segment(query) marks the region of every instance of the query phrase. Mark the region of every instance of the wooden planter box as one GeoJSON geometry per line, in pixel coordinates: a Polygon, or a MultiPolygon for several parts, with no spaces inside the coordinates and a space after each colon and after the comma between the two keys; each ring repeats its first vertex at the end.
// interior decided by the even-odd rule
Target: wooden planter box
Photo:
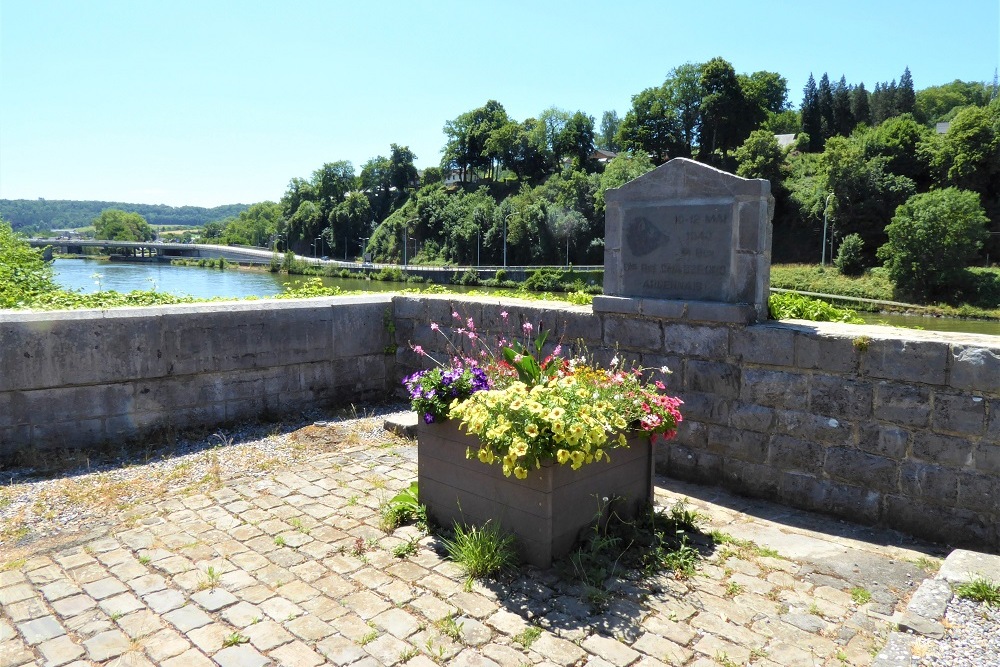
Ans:
{"type": "Polygon", "coordinates": [[[466,459],[466,449],[478,450],[478,438],[461,432],[454,420],[426,425],[421,419],[418,423],[418,490],[420,502],[426,506],[430,517],[440,525],[449,527],[454,523],[480,526],[490,521],[500,524],[506,532],[516,536],[521,557],[530,564],[544,568],[549,567],[553,560],[569,553],[584,530],[591,526],[601,508],[607,505],[602,499],[617,499],[612,508],[620,517],[630,518],[653,501],[653,446],[645,436],[635,435],[629,438],[629,447],[608,450],[611,461],[586,465],[575,471],[568,465],[549,464],[530,471],[525,480],[504,476],[500,465],[487,465],[474,458],[466,459]]]}

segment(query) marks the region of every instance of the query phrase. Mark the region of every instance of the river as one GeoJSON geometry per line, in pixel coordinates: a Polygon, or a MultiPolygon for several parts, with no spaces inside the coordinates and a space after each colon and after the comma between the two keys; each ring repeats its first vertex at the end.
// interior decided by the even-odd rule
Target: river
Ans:
{"type": "MultiPolygon", "coordinates": [[[[253,296],[264,297],[279,294],[287,287],[301,284],[312,277],[274,273],[263,270],[218,269],[194,266],[176,266],[165,263],[111,262],[104,260],[72,259],[56,258],[53,263],[56,281],[62,288],[90,293],[105,290],[124,292],[153,289],[157,291],[200,298],[241,298],[253,296]]],[[[358,279],[321,277],[323,284],[351,291],[395,291],[404,287],[399,283],[358,279]]]]}
{"type": "MultiPolygon", "coordinates": [[[[216,269],[190,266],[174,266],[162,263],[132,263],[79,259],[56,259],[53,263],[57,283],[64,288],[89,293],[103,289],[123,292],[154,289],[159,291],[201,298],[240,298],[252,296],[264,297],[281,293],[286,286],[301,284],[307,277],[273,273],[261,270],[216,269]]],[[[951,331],[1000,335],[1000,322],[914,316],[859,313],[869,323],[941,331],[951,331]]],[[[339,286],[342,290],[381,291],[397,291],[403,286],[399,283],[367,280],[322,277],[323,283],[328,286],[339,286]]],[[[457,292],[470,291],[460,286],[449,286],[457,292]]]]}

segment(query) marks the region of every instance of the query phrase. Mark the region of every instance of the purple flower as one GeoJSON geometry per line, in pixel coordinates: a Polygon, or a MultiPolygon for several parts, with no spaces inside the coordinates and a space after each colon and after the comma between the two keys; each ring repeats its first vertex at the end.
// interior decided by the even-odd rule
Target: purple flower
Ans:
{"type": "Polygon", "coordinates": [[[424,418],[425,423],[434,423],[435,419],[433,414],[428,412],[429,413],[425,413],[424,418]]]}

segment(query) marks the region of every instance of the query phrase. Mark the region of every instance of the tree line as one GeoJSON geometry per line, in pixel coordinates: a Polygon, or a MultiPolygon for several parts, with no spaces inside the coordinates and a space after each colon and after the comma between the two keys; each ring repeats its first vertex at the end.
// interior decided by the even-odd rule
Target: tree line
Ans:
{"type": "Polygon", "coordinates": [[[232,204],[209,208],[190,206],[175,207],[164,205],[153,205],[116,202],[69,200],[24,200],[0,199],[0,214],[12,225],[13,229],[26,234],[46,233],[54,229],[73,229],[92,225],[95,218],[105,209],[116,209],[141,215],[152,226],[188,226],[197,227],[213,221],[223,220],[236,215],[248,206],[243,204],[232,204]]]}

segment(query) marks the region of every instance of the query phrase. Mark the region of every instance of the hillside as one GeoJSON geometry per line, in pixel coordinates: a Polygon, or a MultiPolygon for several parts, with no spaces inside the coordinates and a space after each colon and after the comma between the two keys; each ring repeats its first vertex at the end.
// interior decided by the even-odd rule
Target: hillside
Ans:
{"type": "Polygon", "coordinates": [[[10,222],[14,230],[29,234],[54,229],[68,229],[87,226],[105,209],[112,208],[137,213],[143,216],[150,225],[169,225],[198,226],[232,217],[247,209],[249,205],[239,204],[224,205],[212,208],[188,206],[176,207],[161,205],[136,204],[117,202],[65,200],[12,200],[0,199],[0,217],[10,222]]]}

